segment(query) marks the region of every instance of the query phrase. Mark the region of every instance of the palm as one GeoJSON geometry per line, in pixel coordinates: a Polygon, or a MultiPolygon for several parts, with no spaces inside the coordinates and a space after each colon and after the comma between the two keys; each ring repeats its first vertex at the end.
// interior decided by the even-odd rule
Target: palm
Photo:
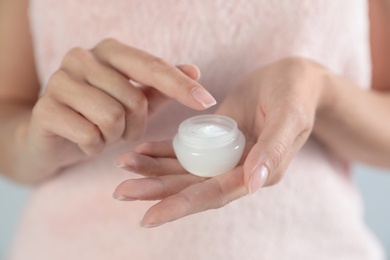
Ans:
{"type": "Polygon", "coordinates": [[[128,162],[140,162],[140,165],[127,165],[138,173],[148,177],[139,179],[128,180],[119,185],[115,192],[130,199],[147,200],[162,200],[149,209],[145,215],[143,223],[164,223],[172,221],[185,216],[210,209],[221,207],[234,200],[247,194],[247,190],[244,185],[243,168],[243,163],[247,154],[254,143],[251,140],[246,143],[246,150],[238,166],[229,172],[212,178],[203,178],[190,174],[183,169],[175,157],[171,143],[171,141],[148,143],[142,145],[136,149],[136,152],[126,154],[128,162]],[[158,154],[153,151],[159,150],[158,154]]]}
{"type": "Polygon", "coordinates": [[[275,184],[281,180],[287,167],[296,154],[306,141],[311,132],[319,99],[320,88],[315,88],[316,84],[311,82],[315,75],[312,68],[318,68],[310,62],[297,58],[290,58],[273,64],[267,67],[257,70],[231,92],[220,106],[217,113],[228,116],[236,120],[247,141],[243,157],[238,166],[229,172],[212,178],[202,178],[189,174],[181,167],[176,158],[170,141],[144,144],[137,148],[135,152],[130,152],[118,158],[117,162],[129,163],[129,169],[148,177],[142,179],[125,181],[117,187],[114,197],[144,200],[162,200],[147,211],[142,222],[146,225],[159,225],[195,213],[224,206],[231,201],[257,190],[261,187],[275,184]],[[308,74],[307,81],[303,80],[308,74]]]}

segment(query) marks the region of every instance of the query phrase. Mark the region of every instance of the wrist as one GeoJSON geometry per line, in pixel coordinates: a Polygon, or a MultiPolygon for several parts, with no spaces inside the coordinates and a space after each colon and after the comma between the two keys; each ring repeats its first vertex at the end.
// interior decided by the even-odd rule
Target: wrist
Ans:
{"type": "Polygon", "coordinates": [[[14,144],[12,148],[13,152],[13,164],[12,168],[10,172],[10,178],[19,183],[26,184],[32,184],[37,182],[41,180],[41,175],[47,171],[38,164],[40,164],[36,157],[36,152],[30,146],[29,136],[29,132],[31,117],[31,111],[29,111],[20,116],[14,132],[13,139],[13,144],[14,144]]]}
{"type": "Polygon", "coordinates": [[[13,162],[11,163],[8,177],[17,182],[23,184],[31,185],[41,181],[56,173],[60,164],[52,161],[43,156],[40,150],[36,144],[37,143],[35,139],[31,137],[31,118],[32,114],[30,109],[19,116],[14,128],[15,130],[12,137],[11,156],[13,162]]]}
{"type": "Polygon", "coordinates": [[[306,104],[308,104],[309,113],[314,112],[316,118],[321,115],[326,115],[333,109],[335,104],[337,101],[337,91],[340,79],[325,67],[315,61],[301,57],[292,57],[285,59],[291,62],[291,66],[300,79],[296,81],[302,86],[304,86],[304,98],[306,104]]]}
{"type": "Polygon", "coordinates": [[[330,71],[325,69],[326,68],[321,68],[318,74],[320,90],[316,112],[317,119],[320,119],[322,116],[327,115],[337,106],[337,96],[338,98],[337,92],[339,83],[338,82],[340,79],[330,71]]]}

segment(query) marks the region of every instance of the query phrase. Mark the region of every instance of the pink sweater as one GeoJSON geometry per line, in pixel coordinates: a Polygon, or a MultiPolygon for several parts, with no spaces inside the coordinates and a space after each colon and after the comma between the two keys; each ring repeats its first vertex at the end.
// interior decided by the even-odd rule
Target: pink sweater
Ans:
{"type": "MultiPolygon", "coordinates": [[[[315,139],[310,139],[292,163],[281,183],[234,202],[221,209],[204,212],[152,229],[141,228],[138,224],[144,212],[153,203],[145,202],[117,202],[110,197],[117,184],[126,179],[138,176],[115,168],[113,161],[121,152],[133,149],[134,144],[122,143],[105,151],[101,156],[68,168],[60,175],[35,188],[24,214],[10,258],[14,260],[122,259],[145,260],[149,259],[178,260],[205,259],[262,259],[337,260],[384,259],[382,250],[364,223],[361,201],[350,179],[344,162],[329,153],[315,139]]],[[[334,72],[354,81],[363,87],[369,87],[370,68],[367,3],[363,0],[250,0],[246,1],[200,0],[167,0],[163,1],[129,0],[31,0],[30,15],[38,68],[43,87],[58,67],[65,53],[74,46],[90,48],[104,38],[111,37],[159,56],[174,64],[193,63],[200,67],[202,74],[201,83],[219,100],[250,71],[287,56],[300,55],[316,60],[334,72]]],[[[173,101],[149,123],[145,140],[171,139],[180,121],[196,113],[173,101]]]]}

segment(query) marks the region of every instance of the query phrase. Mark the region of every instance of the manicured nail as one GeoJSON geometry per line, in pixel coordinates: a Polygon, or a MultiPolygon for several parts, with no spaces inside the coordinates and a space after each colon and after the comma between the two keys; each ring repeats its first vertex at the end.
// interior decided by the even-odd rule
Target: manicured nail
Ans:
{"type": "Polygon", "coordinates": [[[120,163],[114,162],[114,164],[117,168],[124,169],[127,171],[136,172],[137,172],[137,168],[135,166],[131,166],[125,163],[120,163]]]}
{"type": "Polygon", "coordinates": [[[124,163],[118,163],[115,161],[114,160],[114,165],[119,168],[125,168],[127,165],[124,163]]]}
{"type": "Polygon", "coordinates": [[[157,227],[162,225],[162,223],[160,224],[144,224],[141,222],[140,221],[140,226],[144,228],[150,228],[157,227]]]}
{"type": "Polygon", "coordinates": [[[203,107],[208,108],[217,104],[216,100],[214,99],[212,95],[202,88],[197,87],[192,90],[192,95],[195,100],[203,106],[203,107]]]}
{"type": "Polygon", "coordinates": [[[116,197],[114,193],[113,192],[112,197],[115,199],[121,201],[134,201],[138,199],[122,196],[123,195],[116,197]]]}
{"type": "Polygon", "coordinates": [[[249,193],[252,194],[262,187],[266,181],[267,178],[269,173],[267,167],[263,166],[257,166],[252,173],[250,177],[249,184],[249,193]]]}
{"type": "Polygon", "coordinates": [[[126,197],[124,196],[120,196],[114,199],[121,201],[122,201],[126,199],[126,197]]]}

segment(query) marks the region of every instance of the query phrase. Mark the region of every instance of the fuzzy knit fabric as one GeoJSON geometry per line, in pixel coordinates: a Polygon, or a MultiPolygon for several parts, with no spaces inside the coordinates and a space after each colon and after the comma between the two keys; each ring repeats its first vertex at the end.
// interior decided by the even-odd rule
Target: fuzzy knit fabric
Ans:
{"type": "MultiPolygon", "coordinates": [[[[120,182],[135,175],[115,168],[113,161],[121,152],[131,150],[135,144],[121,143],[108,149],[100,156],[66,169],[58,176],[36,187],[24,212],[10,257],[13,260],[77,259],[86,260],[120,260],[124,259],[147,260],[196,260],[200,259],[249,260],[253,259],[276,260],[286,259],[295,260],[377,260],[384,259],[382,249],[364,223],[361,200],[346,172],[345,163],[327,152],[321,144],[314,139],[309,139],[292,163],[281,183],[231,203],[221,209],[204,212],[152,229],[140,228],[139,223],[145,211],[154,202],[119,202],[112,199],[111,194],[120,182]]],[[[370,67],[367,2],[363,0],[250,0],[246,1],[234,0],[166,0],[162,1],[130,0],[32,0],[30,6],[31,27],[36,53],[36,61],[43,89],[51,75],[59,66],[63,57],[71,47],[91,48],[104,38],[111,37],[159,56],[173,64],[193,63],[199,66],[202,73],[201,82],[219,101],[252,70],[288,56],[299,55],[315,60],[336,73],[354,81],[363,88],[369,87],[370,67]]],[[[198,113],[172,102],[150,121],[144,140],[159,140],[172,138],[181,120],[198,113]]]]}

